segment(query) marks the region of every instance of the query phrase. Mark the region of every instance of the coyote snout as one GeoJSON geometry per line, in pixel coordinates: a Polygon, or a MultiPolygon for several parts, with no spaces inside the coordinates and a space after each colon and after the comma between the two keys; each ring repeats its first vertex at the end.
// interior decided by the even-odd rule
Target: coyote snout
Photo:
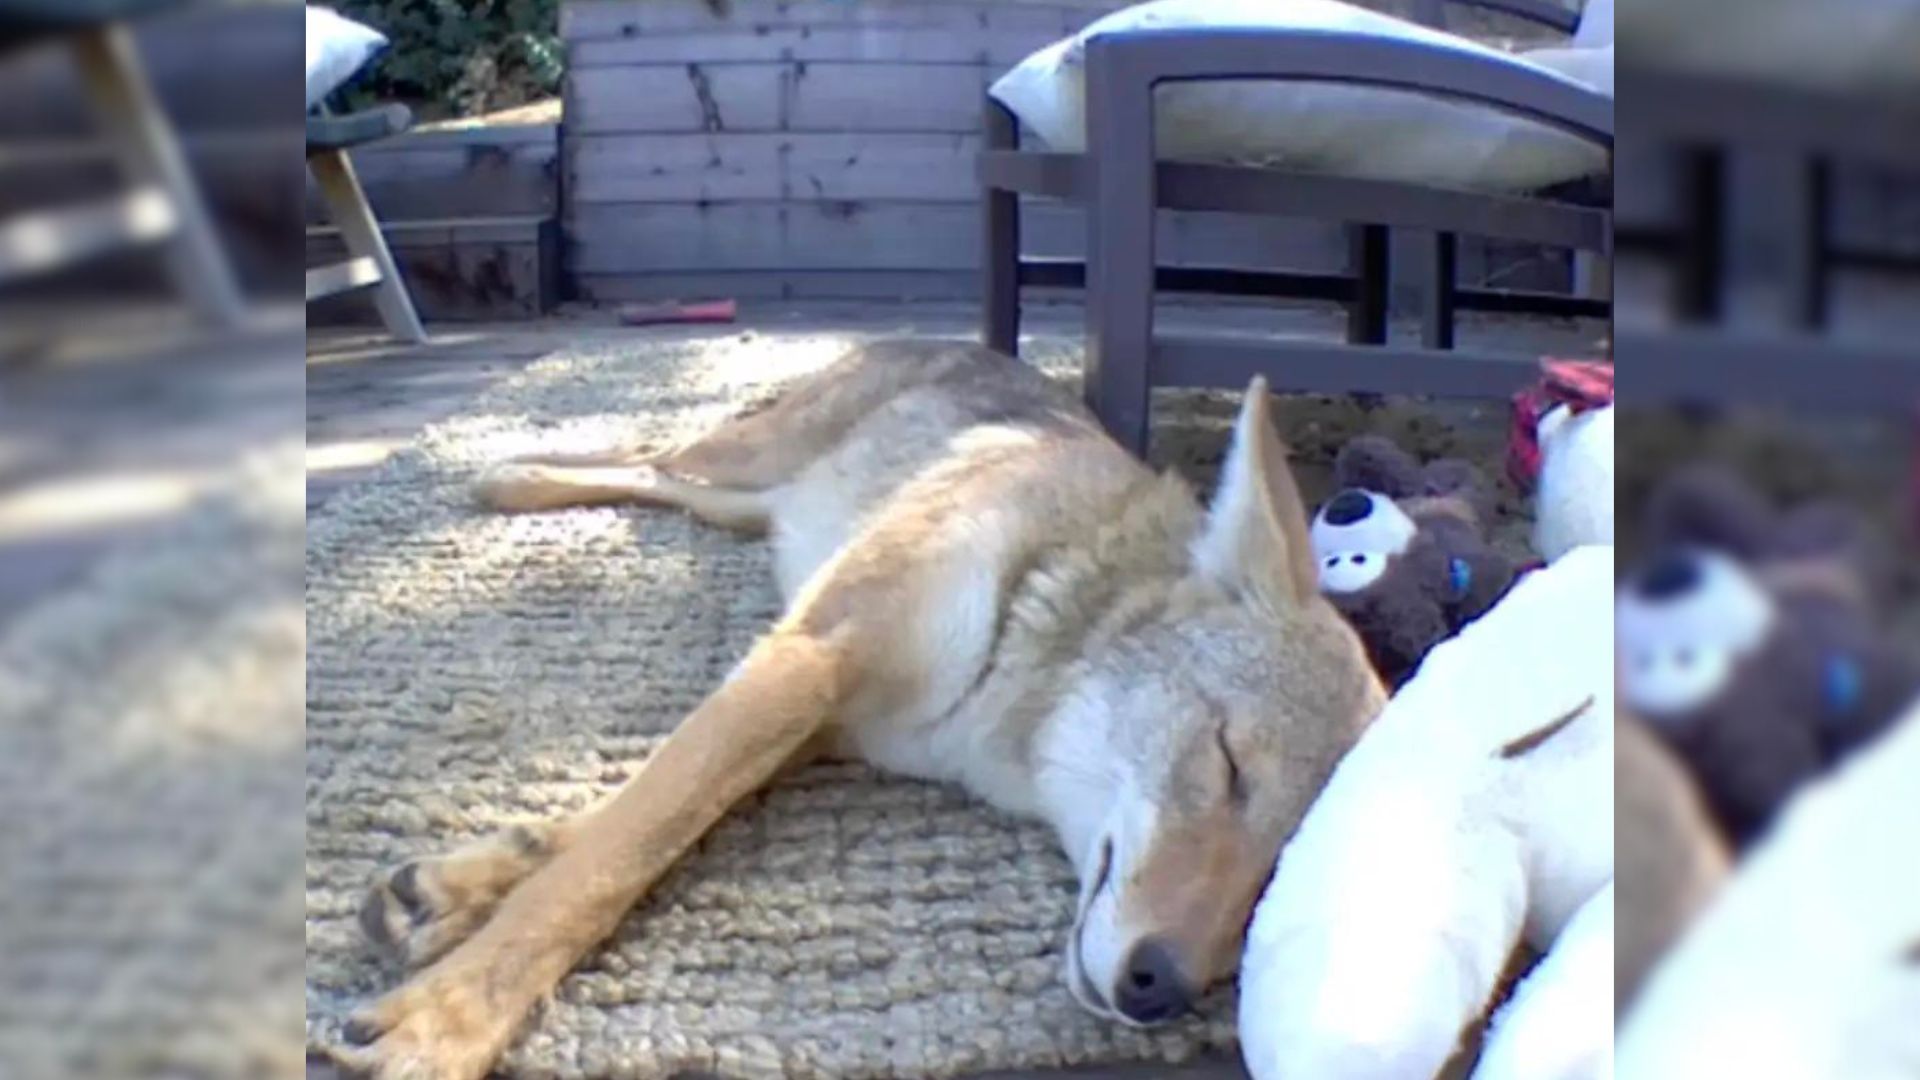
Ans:
{"type": "Polygon", "coordinates": [[[1208,987],[1234,970],[1245,927],[1261,885],[1271,872],[1280,839],[1265,840],[1224,820],[1221,833],[1185,827],[1171,832],[1138,859],[1131,873],[1117,867],[1110,842],[1103,863],[1107,872],[1095,879],[1068,951],[1071,983],[1082,1005],[1126,1023],[1145,1026],[1173,1020],[1189,1011],[1208,987]]]}
{"type": "Polygon", "coordinates": [[[1082,895],[1067,953],[1068,983],[1083,1007],[1134,1026],[1162,1023],[1185,1014],[1208,988],[1234,972],[1252,909],[1283,845],[1344,739],[1329,730],[1323,746],[1303,733],[1309,726],[1286,721],[1317,693],[1314,710],[1344,709],[1354,731],[1364,724],[1379,700],[1354,673],[1351,643],[1332,625],[1320,645],[1305,626],[1288,626],[1221,597],[1211,612],[1185,612],[1177,622],[1146,627],[1123,651],[1162,656],[1161,667],[1110,670],[1117,687],[1092,699],[1109,718],[1108,745],[1125,754],[1117,795],[1098,821],[1081,862],[1082,895]],[[1345,678],[1324,682],[1307,673],[1345,668],[1345,678]]]}

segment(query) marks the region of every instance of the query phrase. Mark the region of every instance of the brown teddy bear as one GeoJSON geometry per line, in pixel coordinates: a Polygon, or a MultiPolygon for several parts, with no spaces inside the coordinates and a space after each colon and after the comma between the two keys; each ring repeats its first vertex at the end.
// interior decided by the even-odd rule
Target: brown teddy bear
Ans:
{"type": "Polygon", "coordinates": [[[1883,576],[1880,554],[1862,520],[1838,505],[1812,502],[1782,513],[1732,473],[1715,467],[1695,467],[1672,476],[1650,499],[1647,532],[1651,557],[1622,583],[1616,606],[1616,657],[1624,702],[1657,730],[1697,778],[1714,816],[1736,845],[1743,846],[1763,830],[1791,792],[1879,734],[1920,692],[1920,665],[1889,640],[1874,602],[1883,576]]]}
{"type": "Polygon", "coordinates": [[[1490,608],[1509,589],[1521,567],[1489,546],[1484,529],[1493,505],[1485,476],[1465,461],[1440,458],[1423,466],[1389,439],[1364,435],[1343,446],[1335,461],[1336,494],[1317,512],[1310,529],[1322,592],[1358,630],[1381,677],[1393,688],[1409,679],[1429,649],[1490,608]]]}

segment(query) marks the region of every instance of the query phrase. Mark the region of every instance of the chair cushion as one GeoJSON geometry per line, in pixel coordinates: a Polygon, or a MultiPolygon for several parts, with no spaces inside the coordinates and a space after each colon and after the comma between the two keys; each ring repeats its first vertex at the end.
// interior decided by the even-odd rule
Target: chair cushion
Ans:
{"type": "Polygon", "coordinates": [[[405,105],[394,103],[337,116],[308,115],[306,130],[306,143],[308,152],[343,149],[402,134],[412,126],[412,113],[405,105]]]}
{"type": "Polygon", "coordinates": [[[310,111],[363,68],[389,44],[389,39],[378,31],[340,15],[327,7],[309,6],[305,9],[305,32],[306,106],[310,111]]]}
{"type": "MultiPolygon", "coordinates": [[[[1388,88],[1314,81],[1223,80],[1165,86],[1156,97],[1156,153],[1163,159],[1257,165],[1487,191],[1530,191],[1604,172],[1608,150],[1555,128],[1493,108],[1388,88]]],[[[1612,46],[1558,47],[1515,54],[1335,0],[1154,0],[1107,16],[1030,56],[994,83],[989,91],[1052,151],[1085,151],[1085,42],[1097,34],[1195,28],[1337,31],[1402,39],[1527,67],[1612,95],[1612,46]]]]}

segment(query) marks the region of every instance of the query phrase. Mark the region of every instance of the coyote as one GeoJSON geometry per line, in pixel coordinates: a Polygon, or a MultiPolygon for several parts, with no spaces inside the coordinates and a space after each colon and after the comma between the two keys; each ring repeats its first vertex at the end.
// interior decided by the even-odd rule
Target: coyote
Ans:
{"type": "Polygon", "coordinates": [[[863,346],[758,411],[671,452],[520,460],[483,476],[480,501],[508,512],[623,503],[677,507],[718,526],[770,535],[785,615],[610,800],[572,819],[518,827],[441,858],[408,863],[378,880],[361,914],[367,934],[421,970],[349,1022],[344,1063],[377,1077],[478,1080],[504,1051],[527,1013],[734,804],[793,765],[825,755],[856,759],[903,775],[956,783],[998,808],[1051,823],[1079,874],[1077,913],[1064,948],[1066,983],[1081,1006],[1120,1023],[1143,1026],[1173,1019],[1236,968],[1247,920],[1282,846],[1337,763],[1386,700],[1358,637],[1319,594],[1304,511],[1259,378],[1248,389],[1210,512],[1178,476],[1155,474],[1124,452],[1071,394],[1017,360],[961,343],[894,342],[863,346]]]}

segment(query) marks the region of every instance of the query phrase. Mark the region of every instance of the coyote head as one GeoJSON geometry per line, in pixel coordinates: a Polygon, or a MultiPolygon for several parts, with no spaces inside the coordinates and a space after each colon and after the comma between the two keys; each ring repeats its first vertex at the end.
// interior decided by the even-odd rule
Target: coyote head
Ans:
{"type": "Polygon", "coordinates": [[[1053,810],[1082,878],[1078,912],[1067,951],[1067,979],[1081,1005],[1131,1024],[1159,1023],[1184,1013],[1209,985],[1235,972],[1247,921],[1282,846],[1331,772],[1385,699],[1358,638],[1320,594],[1304,507],[1269,416],[1267,386],[1256,378],[1244,402],[1217,495],[1178,579],[1143,583],[1127,605],[1125,624],[1092,647],[1056,730],[1065,744],[1051,747],[1053,810]]]}

